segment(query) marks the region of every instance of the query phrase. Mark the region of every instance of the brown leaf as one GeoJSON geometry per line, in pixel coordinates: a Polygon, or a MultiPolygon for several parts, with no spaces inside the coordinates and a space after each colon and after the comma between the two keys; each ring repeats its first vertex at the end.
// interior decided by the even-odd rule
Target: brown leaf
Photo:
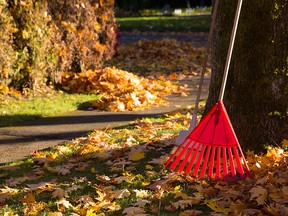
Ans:
{"type": "Polygon", "coordinates": [[[52,194],[52,198],[57,198],[57,196],[60,200],[61,199],[65,197],[67,197],[67,193],[61,188],[56,188],[52,194]]]}
{"type": "Polygon", "coordinates": [[[250,201],[252,200],[256,200],[257,204],[259,205],[263,205],[267,199],[268,195],[268,193],[267,189],[264,188],[260,186],[257,186],[249,190],[250,194],[251,193],[250,201]]]}

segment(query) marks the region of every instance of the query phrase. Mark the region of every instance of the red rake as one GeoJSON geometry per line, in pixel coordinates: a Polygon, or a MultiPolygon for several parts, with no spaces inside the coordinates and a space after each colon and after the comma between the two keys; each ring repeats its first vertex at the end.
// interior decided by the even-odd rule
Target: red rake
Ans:
{"type": "Polygon", "coordinates": [[[237,174],[239,174],[241,178],[245,178],[250,171],[235,133],[223,103],[223,99],[228,73],[233,47],[242,4],[242,0],[239,0],[237,7],[231,38],[227,56],[225,68],[222,83],[219,100],[212,108],[196,127],[187,137],[167,161],[164,166],[174,171],[179,172],[185,171],[185,175],[189,175],[192,171],[192,177],[196,177],[201,170],[199,177],[204,179],[207,168],[208,168],[208,178],[218,180],[223,179],[227,181],[231,178],[234,182],[237,178],[237,174]]]}
{"type": "Polygon", "coordinates": [[[223,103],[219,100],[208,113],[172,155],[164,165],[177,172],[181,172],[185,169],[185,175],[189,175],[192,169],[192,177],[196,177],[200,170],[201,170],[199,177],[204,178],[208,166],[208,178],[219,180],[222,179],[229,180],[230,173],[233,180],[236,180],[236,169],[242,178],[246,178],[245,171],[250,173],[242,151],[223,103]],[[242,165],[244,166],[245,170],[243,169],[242,165]]]}

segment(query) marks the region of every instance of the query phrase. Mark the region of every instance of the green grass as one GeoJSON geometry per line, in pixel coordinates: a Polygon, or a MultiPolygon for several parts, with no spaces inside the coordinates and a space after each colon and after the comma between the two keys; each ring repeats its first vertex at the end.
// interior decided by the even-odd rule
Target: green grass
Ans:
{"type": "Polygon", "coordinates": [[[76,94],[58,93],[48,97],[32,97],[27,99],[21,98],[13,99],[9,98],[3,99],[0,105],[0,127],[8,126],[12,126],[26,121],[37,119],[45,117],[50,117],[60,115],[67,112],[74,111],[80,108],[85,110],[85,103],[88,107],[88,102],[92,100],[97,100],[101,96],[94,94],[76,94]]]}
{"type": "Polygon", "coordinates": [[[210,15],[199,15],[195,16],[163,16],[141,17],[121,17],[117,18],[120,25],[120,30],[126,30],[153,31],[197,31],[197,32],[201,31],[208,32],[210,27],[211,17],[210,15]]]}

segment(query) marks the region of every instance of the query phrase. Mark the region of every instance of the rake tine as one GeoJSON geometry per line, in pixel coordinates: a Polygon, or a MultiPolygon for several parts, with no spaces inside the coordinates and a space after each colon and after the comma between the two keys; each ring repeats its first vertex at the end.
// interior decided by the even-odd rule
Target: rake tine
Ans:
{"type": "Polygon", "coordinates": [[[208,172],[208,177],[211,179],[213,179],[213,172],[214,164],[215,152],[215,148],[217,147],[213,146],[212,148],[212,152],[210,156],[210,164],[208,172]]]}
{"type": "Polygon", "coordinates": [[[243,153],[241,148],[239,144],[238,148],[239,146],[239,151],[243,160],[243,164],[245,167],[246,173],[247,171],[247,176],[252,177],[248,166],[243,153]]]}
{"type": "Polygon", "coordinates": [[[170,167],[173,171],[183,156],[185,152],[186,152],[189,147],[189,146],[193,142],[192,147],[191,148],[195,145],[195,141],[194,144],[193,141],[194,140],[192,140],[189,138],[188,137],[189,143],[188,145],[188,142],[183,150],[182,148],[182,150],[176,158],[176,159],[171,165],[170,167]],[[191,141],[192,141],[191,143],[190,141],[191,141]]]}
{"type": "Polygon", "coordinates": [[[187,176],[190,172],[194,163],[194,161],[198,153],[201,146],[200,143],[196,143],[198,144],[196,151],[194,151],[192,158],[190,161],[190,162],[185,172],[185,173],[187,176]]]}
{"type": "Polygon", "coordinates": [[[175,156],[176,158],[179,151],[180,153],[180,150],[184,147],[185,143],[188,145],[188,141],[190,140],[186,139],[178,148],[167,161],[164,165],[165,167],[169,165],[168,164],[172,161],[172,158],[173,160],[175,156]]]}
{"type": "Polygon", "coordinates": [[[236,172],[234,163],[232,154],[231,149],[232,148],[228,148],[228,152],[229,162],[231,172],[233,180],[236,180],[236,172]]]}
{"type": "Polygon", "coordinates": [[[223,148],[223,172],[224,180],[228,181],[226,180],[228,180],[228,175],[227,164],[227,160],[226,153],[227,155],[226,149],[228,148],[224,147],[223,148]]]}
{"type": "Polygon", "coordinates": [[[220,157],[221,151],[221,147],[219,147],[215,150],[217,150],[217,154],[216,165],[216,174],[215,178],[216,180],[220,180],[220,172],[221,162],[220,157]]]}
{"type": "Polygon", "coordinates": [[[180,165],[176,172],[180,172],[183,171],[184,168],[190,156],[195,149],[194,148],[196,147],[196,143],[197,142],[193,141],[194,142],[193,144],[186,155],[184,159],[180,165]]]}
{"type": "Polygon", "coordinates": [[[205,150],[207,146],[208,145],[204,145],[204,147],[202,149],[199,157],[193,172],[192,175],[194,178],[197,174],[200,166],[200,164],[202,160],[202,158],[204,154],[205,150]]]}
{"type": "Polygon", "coordinates": [[[235,157],[236,158],[237,168],[239,172],[241,177],[243,178],[244,176],[244,171],[242,166],[240,160],[237,149],[236,148],[236,147],[233,148],[235,157]]]}
{"type": "Polygon", "coordinates": [[[202,169],[200,174],[200,178],[204,178],[207,166],[210,153],[211,149],[211,146],[209,145],[205,156],[204,163],[202,166],[202,169]]]}

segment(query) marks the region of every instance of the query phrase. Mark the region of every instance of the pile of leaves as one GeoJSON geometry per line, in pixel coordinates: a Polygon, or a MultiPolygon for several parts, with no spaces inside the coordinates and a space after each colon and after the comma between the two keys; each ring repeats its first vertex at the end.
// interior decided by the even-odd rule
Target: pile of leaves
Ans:
{"type": "MultiPolygon", "coordinates": [[[[201,71],[203,63],[203,59],[205,52],[205,48],[197,48],[191,43],[169,38],[161,38],[152,40],[146,39],[140,40],[136,43],[132,44],[124,44],[119,47],[118,52],[118,56],[109,61],[109,65],[113,65],[119,68],[131,71],[157,72],[161,71],[170,72],[185,72],[190,73],[192,72],[197,74],[201,71]]],[[[210,69],[207,69],[207,73],[208,73],[210,69]]]]}
{"type": "MultiPolygon", "coordinates": [[[[288,195],[288,183],[287,152],[280,148],[270,148],[266,154],[255,154],[251,151],[247,152],[246,158],[254,178],[239,181],[231,184],[222,181],[202,180],[171,172],[163,168],[163,163],[167,160],[174,145],[175,137],[175,129],[180,130],[188,126],[191,115],[185,112],[166,115],[161,118],[137,120],[128,127],[104,130],[97,130],[86,137],[79,138],[46,152],[34,152],[30,159],[22,163],[8,165],[0,167],[0,215],[46,215],[50,216],[61,215],[128,215],[179,215],[183,216],[190,215],[271,215],[275,216],[288,215],[287,199],[288,195]]],[[[283,147],[288,147],[288,140],[283,140],[283,147]]]]}
{"type": "Polygon", "coordinates": [[[139,110],[150,108],[152,106],[167,105],[167,103],[162,97],[172,94],[184,92],[184,88],[179,86],[168,80],[163,76],[158,77],[154,76],[148,78],[140,77],[132,73],[112,67],[107,67],[100,70],[89,70],[79,73],[72,73],[70,72],[62,73],[61,80],[61,85],[67,90],[74,93],[94,93],[102,95],[102,99],[90,103],[90,108],[112,111],[139,110]]]}

